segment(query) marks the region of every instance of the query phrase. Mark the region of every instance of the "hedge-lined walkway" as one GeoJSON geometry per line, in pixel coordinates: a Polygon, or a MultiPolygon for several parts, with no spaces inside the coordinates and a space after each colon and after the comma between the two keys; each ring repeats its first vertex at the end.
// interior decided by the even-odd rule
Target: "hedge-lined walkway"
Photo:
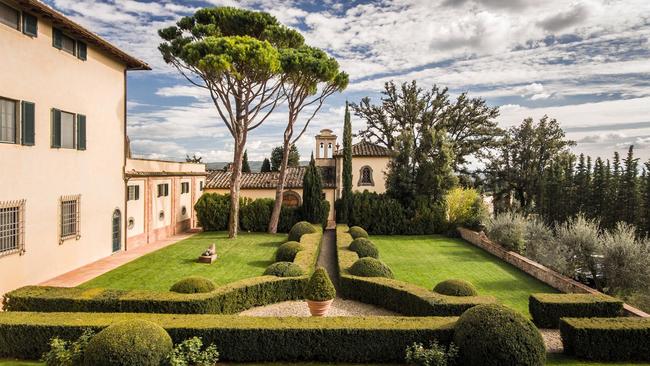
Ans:
{"type": "Polygon", "coordinates": [[[335,230],[331,229],[326,229],[323,234],[319,256],[317,261],[317,265],[325,268],[337,291],[339,291],[338,274],[336,236],[335,230]]]}

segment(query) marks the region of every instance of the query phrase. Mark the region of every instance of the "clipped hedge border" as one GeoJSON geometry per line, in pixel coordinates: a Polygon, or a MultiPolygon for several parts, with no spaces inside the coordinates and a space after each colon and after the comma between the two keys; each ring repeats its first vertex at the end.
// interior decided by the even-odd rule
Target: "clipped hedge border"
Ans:
{"type": "Polygon", "coordinates": [[[305,276],[281,278],[273,276],[261,276],[245,279],[222,286],[211,292],[196,294],[182,294],[170,292],[139,290],[120,290],[97,288],[90,289],[37,286],[27,286],[5,294],[3,300],[3,309],[9,311],[56,312],[60,311],[81,312],[123,312],[191,314],[234,314],[256,306],[260,306],[278,302],[302,299],[302,291],[315,267],[322,237],[322,230],[319,226],[316,233],[303,235],[300,244],[305,248],[296,255],[294,262],[302,268],[305,276]]]}
{"type": "Polygon", "coordinates": [[[424,317],[346,317],[324,318],[319,317],[299,318],[246,317],[222,315],[190,315],[111,313],[40,313],[6,312],[0,314],[0,357],[38,359],[48,348],[48,343],[51,338],[75,339],[86,329],[100,330],[115,322],[133,319],[147,320],[158,324],[167,330],[174,342],[178,343],[193,336],[201,337],[205,344],[214,343],[218,348],[221,360],[236,362],[284,361],[360,362],[402,362],[405,354],[405,348],[415,342],[423,342],[427,344],[435,339],[444,344],[451,342],[456,318],[424,317]]]}
{"type": "Polygon", "coordinates": [[[620,316],[623,312],[623,302],[619,300],[603,294],[531,294],[529,298],[529,309],[534,323],[541,328],[558,328],[560,323],[560,319],[565,317],[578,318],[589,318],[594,317],[607,318],[620,316]]]}
{"type": "Polygon", "coordinates": [[[392,279],[375,277],[370,278],[351,275],[348,270],[358,258],[357,254],[348,248],[352,238],[348,231],[347,225],[340,225],[336,227],[338,256],[340,296],[351,299],[375,305],[409,316],[459,316],[466,310],[476,305],[496,302],[495,298],[488,296],[459,297],[440,295],[419,286],[392,279]]]}
{"type": "Polygon", "coordinates": [[[565,353],[572,355],[580,359],[607,361],[650,361],[650,318],[618,317],[620,318],[563,318],[560,323],[560,331],[565,353]]]}

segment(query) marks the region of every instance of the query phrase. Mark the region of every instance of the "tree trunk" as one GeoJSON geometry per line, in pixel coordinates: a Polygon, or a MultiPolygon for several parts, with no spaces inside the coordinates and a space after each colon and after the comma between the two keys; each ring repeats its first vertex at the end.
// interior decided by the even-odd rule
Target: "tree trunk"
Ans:
{"type": "Polygon", "coordinates": [[[281,212],[285,181],[287,173],[289,152],[290,150],[290,140],[292,133],[291,134],[288,127],[285,131],[283,145],[283,154],[280,169],[279,180],[276,189],[275,201],[268,228],[268,233],[277,233],[278,226],[281,212]]]}
{"type": "Polygon", "coordinates": [[[235,140],[235,144],[233,161],[231,178],[230,195],[231,203],[229,221],[229,238],[236,238],[238,233],[239,203],[240,187],[241,183],[242,167],[243,154],[246,142],[247,132],[247,130],[240,131],[241,136],[235,140]]]}

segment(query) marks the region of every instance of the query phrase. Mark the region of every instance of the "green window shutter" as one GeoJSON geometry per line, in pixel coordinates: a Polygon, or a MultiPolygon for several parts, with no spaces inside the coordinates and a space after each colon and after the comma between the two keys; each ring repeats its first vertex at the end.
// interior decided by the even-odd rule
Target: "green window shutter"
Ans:
{"type": "Polygon", "coordinates": [[[86,150],[86,116],[79,114],[77,116],[77,149],[80,150],[86,150]]]}
{"type": "Polygon", "coordinates": [[[38,21],[36,17],[32,15],[25,13],[23,13],[23,33],[30,36],[37,37],[38,29],[38,21]]]}
{"type": "Polygon", "coordinates": [[[21,104],[22,117],[21,118],[21,139],[23,145],[32,146],[35,144],[35,104],[27,101],[22,101],[21,104]]]}
{"type": "Polygon", "coordinates": [[[51,143],[51,148],[61,148],[61,111],[56,109],[52,109],[52,120],[51,143]]]}
{"type": "Polygon", "coordinates": [[[135,186],[135,200],[139,200],[139,186],[135,186]]]}
{"type": "Polygon", "coordinates": [[[169,194],[169,184],[165,184],[164,187],[164,196],[168,196],[169,194]]]}
{"type": "Polygon", "coordinates": [[[87,46],[85,43],[78,41],[77,44],[78,51],[77,53],[77,57],[82,60],[87,60],[87,46]]]}
{"type": "Polygon", "coordinates": [[[53,42],[53,47],[57,48],[58,49],[62,49],[63,45],[63,36],[60,30],[53,28],[53,38],[52,36],[53,42]]]}

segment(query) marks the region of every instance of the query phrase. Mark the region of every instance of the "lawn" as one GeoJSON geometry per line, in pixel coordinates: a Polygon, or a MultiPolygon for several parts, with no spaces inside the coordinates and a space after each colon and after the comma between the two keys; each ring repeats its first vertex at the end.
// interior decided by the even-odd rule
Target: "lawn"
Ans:
{"type": "Polygon", "coordinates": [[[393,271],[396,279],[416,284],[431,290],[437,283],[447,279],[464,279],[474,284],[481,295],[492,295],[501,303],[528,315],[528,298],[531,293],[546,292],[557,292],[556,290],[521,271],[515,267],[460,239],[437,236],[371,236],[371,240],[379,247],[380,259],[387,263],[393,271]]]}
{"type": "Polygon", "coordinates": [[[189,238],[144,256],[117,268],[79,286],[83,288],[91,288],[98,287],[120,289],[142,289],[166,291],[177,281],[188,276],[201,276],[212,279],[216,284],[221,285],[243,279],[262,275],[265,268],[273,262],[274,254],[277,247],[287,239],[286,234],[244,233],[240,233],[236,240],[228,240],[226,232],[209,232],[195,235],[189,238]],[[198,256],[213,243],[216,244],[218,259],[211,265],[196,262],[198,256]]]}

